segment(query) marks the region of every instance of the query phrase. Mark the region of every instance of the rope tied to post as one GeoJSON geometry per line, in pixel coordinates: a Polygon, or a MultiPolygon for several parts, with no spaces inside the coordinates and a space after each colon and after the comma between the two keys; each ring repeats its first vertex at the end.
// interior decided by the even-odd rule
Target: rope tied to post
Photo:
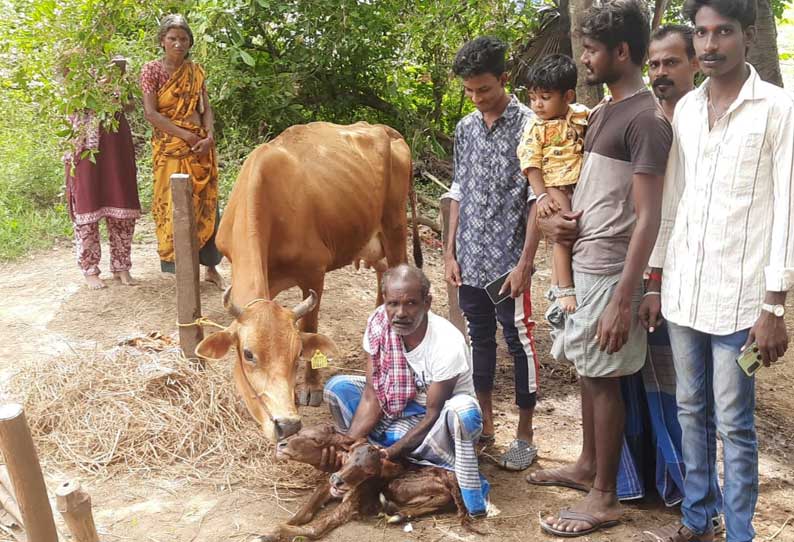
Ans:
{"type": "MultiPolygon", "coordinates": [[[[201,316],[195,320],[191,322],[185,323],[176,322],[176,325],[181,328],[184,328],[198,326],[211,326],[220,329],[226,329],[227,326],[223,326],[204,316],[201,316]]],[[[257,298],[247,303],[244,308],[247,309],[252,305],[258,302],[267,300],[261,298],[257,298]]]]}
{"type": "Polygon", "coordinates": [[[188,323],[181,323],[177,321],[176,324],[179,327],[186,328],[184,327],[203,326],[203,325],[212,326],[221,329],[226,329],[226,326],[220,325],[206,317],[202,316],[193,321],[188,323]]]}

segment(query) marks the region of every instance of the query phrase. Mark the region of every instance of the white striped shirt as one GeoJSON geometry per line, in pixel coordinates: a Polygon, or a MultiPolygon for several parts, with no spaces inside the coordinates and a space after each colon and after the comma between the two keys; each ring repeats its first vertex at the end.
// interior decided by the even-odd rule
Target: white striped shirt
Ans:
{"type": "Polygon", "coordinates": [[[674,138],[665,179],[661,230],[649,265],[663,268],[662,313],[671,322],[710,334],[725,335],[752,327],[759,316],[765,291],[787,291],[794,286],[794,189],[794,95],[761,80],[751,65],[750,74],[736,99],[710,131],[708,124],[708,80],[680,100],[676,107],[673,125],[674,138]]]}

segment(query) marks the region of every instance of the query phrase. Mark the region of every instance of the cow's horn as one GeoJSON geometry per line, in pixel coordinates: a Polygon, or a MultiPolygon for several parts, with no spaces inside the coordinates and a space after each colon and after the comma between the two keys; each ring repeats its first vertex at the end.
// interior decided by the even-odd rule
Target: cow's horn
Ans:
{"type": "Polygon", "coordinates": [[[309,292],[309,296],[293,308],[292,311],[294,314],[296,320],[298,320],[314,309],[316,307],[318,300],[318,296],[315,291],[310,289],[309,292]]]}
{"type": "Polygon", "coordinates": [[[239,317],[242,312],[231,300],[231,291],[232,287],[230,284],[225,290],[223,294],[223,305],[226,310],[235,318],[239,317]]]}

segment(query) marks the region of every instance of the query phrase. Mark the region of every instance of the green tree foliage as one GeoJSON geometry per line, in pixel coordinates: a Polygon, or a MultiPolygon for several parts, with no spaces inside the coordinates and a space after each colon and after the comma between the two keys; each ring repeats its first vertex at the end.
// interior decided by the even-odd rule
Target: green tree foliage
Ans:
{"type": "Polygon", "coordinates": [[[427,1],[383,0],[257,0],[221,10],[233,15],[233,22],[203,5],[188,17],[213,21],[201,29],[210,37],[208,73],[226,126],[234,118],[237,129],[246,129],[251,137],[268,130],[275,134],[291,124],[315,120],[329,120],[346,123],[361,119],[389,123],[404,132],[409,139],[431,144],[450,131],[461,114],[459,91],[449,73],[453,53],[466,39],[487,32],[515,42],[532,29],[534,10],[529,7],[519,8],[510,0],[427,1]],[[236,61],[223,67],[224,58],[236,61]]]}
{"type": "Polygon", "coordinates": [[[449,132],[465,109],[449,69],[454,52],[465,40],[483,33],[495,34],[512,43],[523,40],[535,25],[532,5],[506,0],[207,0],[177,3],[160,1],[142,3],[135,0],[9,0],[16,16],[1,23],[0,34],[3,53],[13,66],[13,87],[28,89],[31,98],[56,118],[86,108],[94,110],[107,123],[119,105],[117,95],[138,92],[134,74],[143,62],[159,56],[154,35],[161,15],[179,9],[187,16],[196,37],[195,58],[205,66],[222,134],[227,128],[254,140],[296,123],[322,119],[343,122],[363,120],[387,122],[409,134],[415,131],[434,137],[449,132]],[[117,53],[132,59],[130,73],[122,78],[109,61],[117,53]]]}
{"type": "Polygon", "coordinates": [[[4,90],[22,91],[29,102],[37,105],[43,118],[48,120],[50,125],[59,126],[58,135],[69,136],[67,115],[86,109],[94,111],[101,122],[112,128],[114,115],[121,107],[122,98],[137,93],[137,83],[131,72],[123,73],[110,62],[115,55],[128,55],[141,52],[140,39],[143,35],[137,28],[142,23],[134,17],[141,14],[139,3],[134,0],[115,0],[108,2],[101,0],[11,0],[5,6],[6,13],[0,26],[0,53],[9,73],[4,90]]]}
{"type": "MultiPolygon", "coordinates": [[[[130,118],[138,152],[140,194],[145,202],[148,198],[150,151],[145,142],[151,128],[142,120],[138,79],[141,64],[161,56],[156,37],[159,19],[168,12],[185,14],[196,37],[193,58],[207,69],[209,95],[215,109],[221,165],[222,192],[229,190],[242,159],[257,145],[293,124],[321,120],[345,123],[361,120],[391,124],[405,135],[415,154],[448,154],[454,125],[470,108],[449,69],[455,52],[465,40],[486,33],[501,37],[512,45],[525,41],[536,26],[534,3],[510,0],[162,0],[6,0],[0,4],[0,138],[4,142],[0,162],[0,204],[4,204],[6,222],[0,216],[0,236],[11,231],[23,251],[26,237],[46,240],[42,227],[58,235],[69,228],[63,198],[63,167],[59,159],[72,135],[67,116],[89,108],[111,130],[115,113],[129,95],[140,105],[130,118]],[[45,215],[45,208],[55,219],[34,229],[28,217],[45,215]],[[110,62],[116,54],[130,59],[125,76],[110,62]]],[[[0,259],[18,254],[0,250],[0,259]]]]}

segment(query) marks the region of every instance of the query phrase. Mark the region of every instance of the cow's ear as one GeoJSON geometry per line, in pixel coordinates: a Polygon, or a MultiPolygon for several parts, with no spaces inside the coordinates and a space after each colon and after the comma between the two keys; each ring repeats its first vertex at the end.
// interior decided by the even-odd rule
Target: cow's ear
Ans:
{"type": "Polygon", "coordinates": [[[219,360],[224,357],[235,343],[236,339],[236,326],[234,322],[231,326],[221,331],[212,334],[201,341],[196,348],[196,353],[199,357],[211,360],[219,360]]]}
{"type": "Polygon", "coordinates": [[[396,478],[404,472],[404,467],[398,463],[393,461],[389,459],[381,459],[381,477],[388,479],[396,478]]]}
{"type": "Polygon", "coordinates": [[[302,349],[301,356],[302,358],[309,359],[318,350],[323,353],[326,357],[332,358],[338,355],[338,349],[334,341],[326,336],[321,334],[301,332],[302,349]]]}

